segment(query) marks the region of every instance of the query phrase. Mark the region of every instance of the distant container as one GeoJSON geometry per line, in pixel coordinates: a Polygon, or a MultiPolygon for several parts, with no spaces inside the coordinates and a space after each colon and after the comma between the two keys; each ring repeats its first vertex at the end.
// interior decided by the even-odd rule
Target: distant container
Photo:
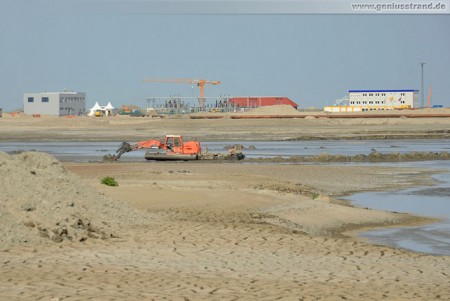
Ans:
{"type": "Polygon", "coordinates": [[[443,105],[433,105],[432,108],[443,108],[443,105]]]}
{"type": "Polygon", "coordinates": [[[296,109],[297,109],[298,105],[287,97],[275,96],[252,96],[250,97],[234,97],[229,100],[231,104],[241,107],[248,107],[252,108],[259,107],[277,105],[290,105],[296,109]]]}

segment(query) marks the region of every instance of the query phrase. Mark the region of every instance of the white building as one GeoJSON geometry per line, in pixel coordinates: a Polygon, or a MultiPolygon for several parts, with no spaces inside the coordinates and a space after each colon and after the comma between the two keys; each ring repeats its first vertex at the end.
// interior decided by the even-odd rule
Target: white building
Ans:
{"type": "Polygon", "coordinates": [[[54,115],[58,116],[69,115],[80,115],[85,113],[86,99],[86,94],[81,92],[68,92],[51,92],[29,93],[25,93],[23,97],[23,101],[24,113],[28,115],[38,114],[47,115],[54,115]]]}
{"type": "Polygon", "coordinates": [[[411,108],[415,108],[419,107],[419,90],[349,90],[349,106],[354,107],[360,107],[368,109],[394,109],[411,108]]]}

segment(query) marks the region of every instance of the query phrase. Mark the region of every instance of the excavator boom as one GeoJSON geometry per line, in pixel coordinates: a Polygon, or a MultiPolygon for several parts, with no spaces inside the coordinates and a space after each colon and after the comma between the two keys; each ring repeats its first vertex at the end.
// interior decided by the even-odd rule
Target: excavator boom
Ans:
{"type": "Polygon", "coordinates": [[[157,140],[147,140],[145,141],[141,141],[134,144],[130,144],[126,142],[122,142],[116,152],[115,158],[118,159],[125,153],[141,149],[148,148],[163,148],[164,144],[157,140]]]}
{"type": "Polygon", "coordinates": [[[134,144],[134,150],[136,150],[146,148],[163,148],[164,146],[164,144],[157,140],[149,140],[145,141],[141,141],[134,144]]]}

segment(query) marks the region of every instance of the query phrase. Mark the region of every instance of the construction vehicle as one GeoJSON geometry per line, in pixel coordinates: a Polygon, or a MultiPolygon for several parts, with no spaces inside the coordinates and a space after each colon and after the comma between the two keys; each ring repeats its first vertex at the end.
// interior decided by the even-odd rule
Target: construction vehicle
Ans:
{"type": "Polygon", "coordinates": [[[177,160],[181,160],[185,161],[192,160],[199,160],[201,153],[201,149],[200,142],[192,141],[183,142],[182,136],[178,135],[166,135],[164,142],[157,140],[151,140],[141,141],[131,145],[124,141],[116,152],[115,159],[119,159],[121,155],[127,152],[135,151],[141,149],[149,149],[145,154],[145,159],[150,160],[158,160],[162,161],[177,160]]]}
{"type": "Polygon", "coordinates": [[[200,142],[196,141],[188,141],[184,142],[181,135],[166,135],[163,143],[162,141],[153,139],[151,140],[142,141],[132,144],[125,142],[123,142],[117,150],[115,155],[109,155],[104,157],[105,160],[110,160],[117,161],[124,153],[144,149],[148,149],[145,154],[145,160],[166,161],[178,161],[203,160],[241,160],[246,157],[240,151],[233,148],[230,149],[228,154],[213,154],[208,152],[202,153],[200,142]]]}
{"type": "Polygon", "coordinates": [[[213,81],[201,79],[144,79],[143,82],[150,83],[154,82],[157,83],[182,83],[196,85],[200,88],[199,103],[201,110],[204,110],[205,106],[205,84],[218,85],[222,83],[219,81],[213,81]]]}

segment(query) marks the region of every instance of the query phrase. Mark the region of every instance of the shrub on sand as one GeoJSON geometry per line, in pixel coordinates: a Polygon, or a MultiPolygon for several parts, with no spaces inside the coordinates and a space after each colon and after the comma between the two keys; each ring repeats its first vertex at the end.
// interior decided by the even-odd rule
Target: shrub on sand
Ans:
{"type": "Polygon", "coordinates": [[[108,186],[118,186],[118,183],[113,177],[107,176],[101,179],[101,183],[108,186]]]}

